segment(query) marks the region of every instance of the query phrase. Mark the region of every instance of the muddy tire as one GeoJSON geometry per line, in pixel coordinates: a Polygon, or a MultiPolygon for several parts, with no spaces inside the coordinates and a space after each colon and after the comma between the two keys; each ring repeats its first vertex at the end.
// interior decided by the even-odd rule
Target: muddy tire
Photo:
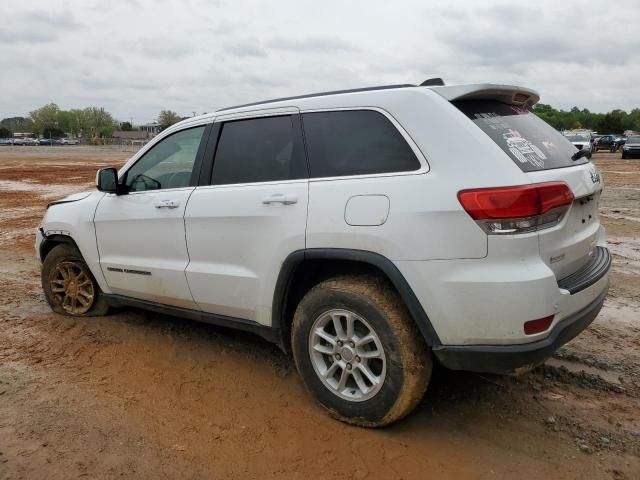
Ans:
{"type": "Polygon", "coordinates": [[[370,276],[344,276],[325,281],[312,288],[299,303],[294,316],[292,328],[292,348],[296,366],[306,387],[314,397],[333,417],[350,424],[369,427],[380,427],[388,425],[404,417],[414,409],[422,399],[431,376],[432,356],[402,301],[391,285],[381,278],[370,276]]]}
{"type": "Polygon", "coordinates": [[[44,260],[41,273],[42,286],[47,300],[53,311],[57,313],[72,316],[101,316],[106,314],[108,310],[108,304],[96,281],[78,250],[69,244],[60,244],[53,248],[48,254],[44,260]]]}

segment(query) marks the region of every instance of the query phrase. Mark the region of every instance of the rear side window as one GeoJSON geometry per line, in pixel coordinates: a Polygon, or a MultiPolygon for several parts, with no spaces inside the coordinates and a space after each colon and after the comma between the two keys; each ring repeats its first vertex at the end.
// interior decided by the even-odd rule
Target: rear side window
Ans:
{"type": "Polygon", "coordinates": [[[576,161],[570,159],[577,150],[562,134],[532,113],[525,109],[495,101],[473,100],[452,102],[454,105],[464,113],[480,128],[525,172],[545,170],[572,166],[589,162],[585,157],[576,161]]]}
{"type": "Polygon", "coordinates": [[[355,110],[351,111],[320,112],[303,114],[303,122],[309,160],[311,177],[326,177],[399,172],[416,170],[420,168],[420,163],[406,141],[392,123],[381,113],[369,110],[355,110]]]}
{"type": "Polygon", "coordinates": [[[214,185],[273,181],[306,178],[307,175],[303,148],[291,116],[278,116],[226,122],[222,126],[214,160],[212,181],[214,185]]]}

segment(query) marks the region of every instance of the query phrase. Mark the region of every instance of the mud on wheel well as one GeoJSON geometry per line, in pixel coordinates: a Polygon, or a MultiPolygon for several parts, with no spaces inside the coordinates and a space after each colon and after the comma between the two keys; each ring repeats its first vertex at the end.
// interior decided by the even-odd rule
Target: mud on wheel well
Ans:
{"type": "Polygon", "coordinates": [[[70,237],[65,235],[56,234],[45,237],[39,248],[40,260],[43,262],[52,249],[61,244],[66,244],[70,245],[79,250],[77,245],[74,240],[70,237]]]}
{"type": "MultiPolygon", "coordinates": [[[[287,352],[291,352],[291,326],[296,307],[305,294],[312,288],[323,281],[333,277],[345,275],[364,275],[377,277],[400,295],[407,305],[406,296],[401,294],[389,277],[383,270],[374,265],[363,261],[340,259],[304,259],[297,263],[288,276],[288,280],[282,300],[283,304],[279,316],[279,325],[280,331],[278,336],[281,340],[281,347],[287,352]]],[[[425,332],[415,312],[409,307],[411,315],[423,333],[429,346],[439,343],[436,333],[425,332]]]]}

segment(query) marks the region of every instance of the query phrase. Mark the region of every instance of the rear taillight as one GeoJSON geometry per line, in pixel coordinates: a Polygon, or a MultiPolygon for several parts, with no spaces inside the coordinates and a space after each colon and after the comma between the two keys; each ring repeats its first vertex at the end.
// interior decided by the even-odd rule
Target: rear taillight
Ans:
{"type": "Polygon", "coordinates": [[[551,227],[560,222],[574,200],[574,196],[567,184],[562,182],[545,183],[517,186],[463,190],[458,193],[458,198],[464,209],[488,234],[512,234],[528,232],[551,227]]]}

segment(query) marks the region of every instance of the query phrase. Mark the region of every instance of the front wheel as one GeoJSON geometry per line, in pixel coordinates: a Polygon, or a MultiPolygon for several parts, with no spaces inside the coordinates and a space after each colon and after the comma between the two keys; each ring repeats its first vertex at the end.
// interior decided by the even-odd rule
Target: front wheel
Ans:
{"type": "Polygon", "coordinates": [[[105,315],[108,310],[108,305],[98,285],[79,251],[71,245],[61,244],[53,248],[47,255],[43,263],[41,275],[42,286],[48,303],[54,312],[71,316],[98,316],[105,315]]]}
{"type": "Polygon", "coordinates": [[[402,301],[391,285],[381,278],[365,276],[346,276],[328,280],[312,288],[300,302],[294,316],[292,332],[292,346],[296,365],[306,387],[316,399],[333,417],[348,423],[362,426],[379,427],[393,423],[410,413],[422,399],[430,378],[432,366],[431,354],[402,301]]]}

